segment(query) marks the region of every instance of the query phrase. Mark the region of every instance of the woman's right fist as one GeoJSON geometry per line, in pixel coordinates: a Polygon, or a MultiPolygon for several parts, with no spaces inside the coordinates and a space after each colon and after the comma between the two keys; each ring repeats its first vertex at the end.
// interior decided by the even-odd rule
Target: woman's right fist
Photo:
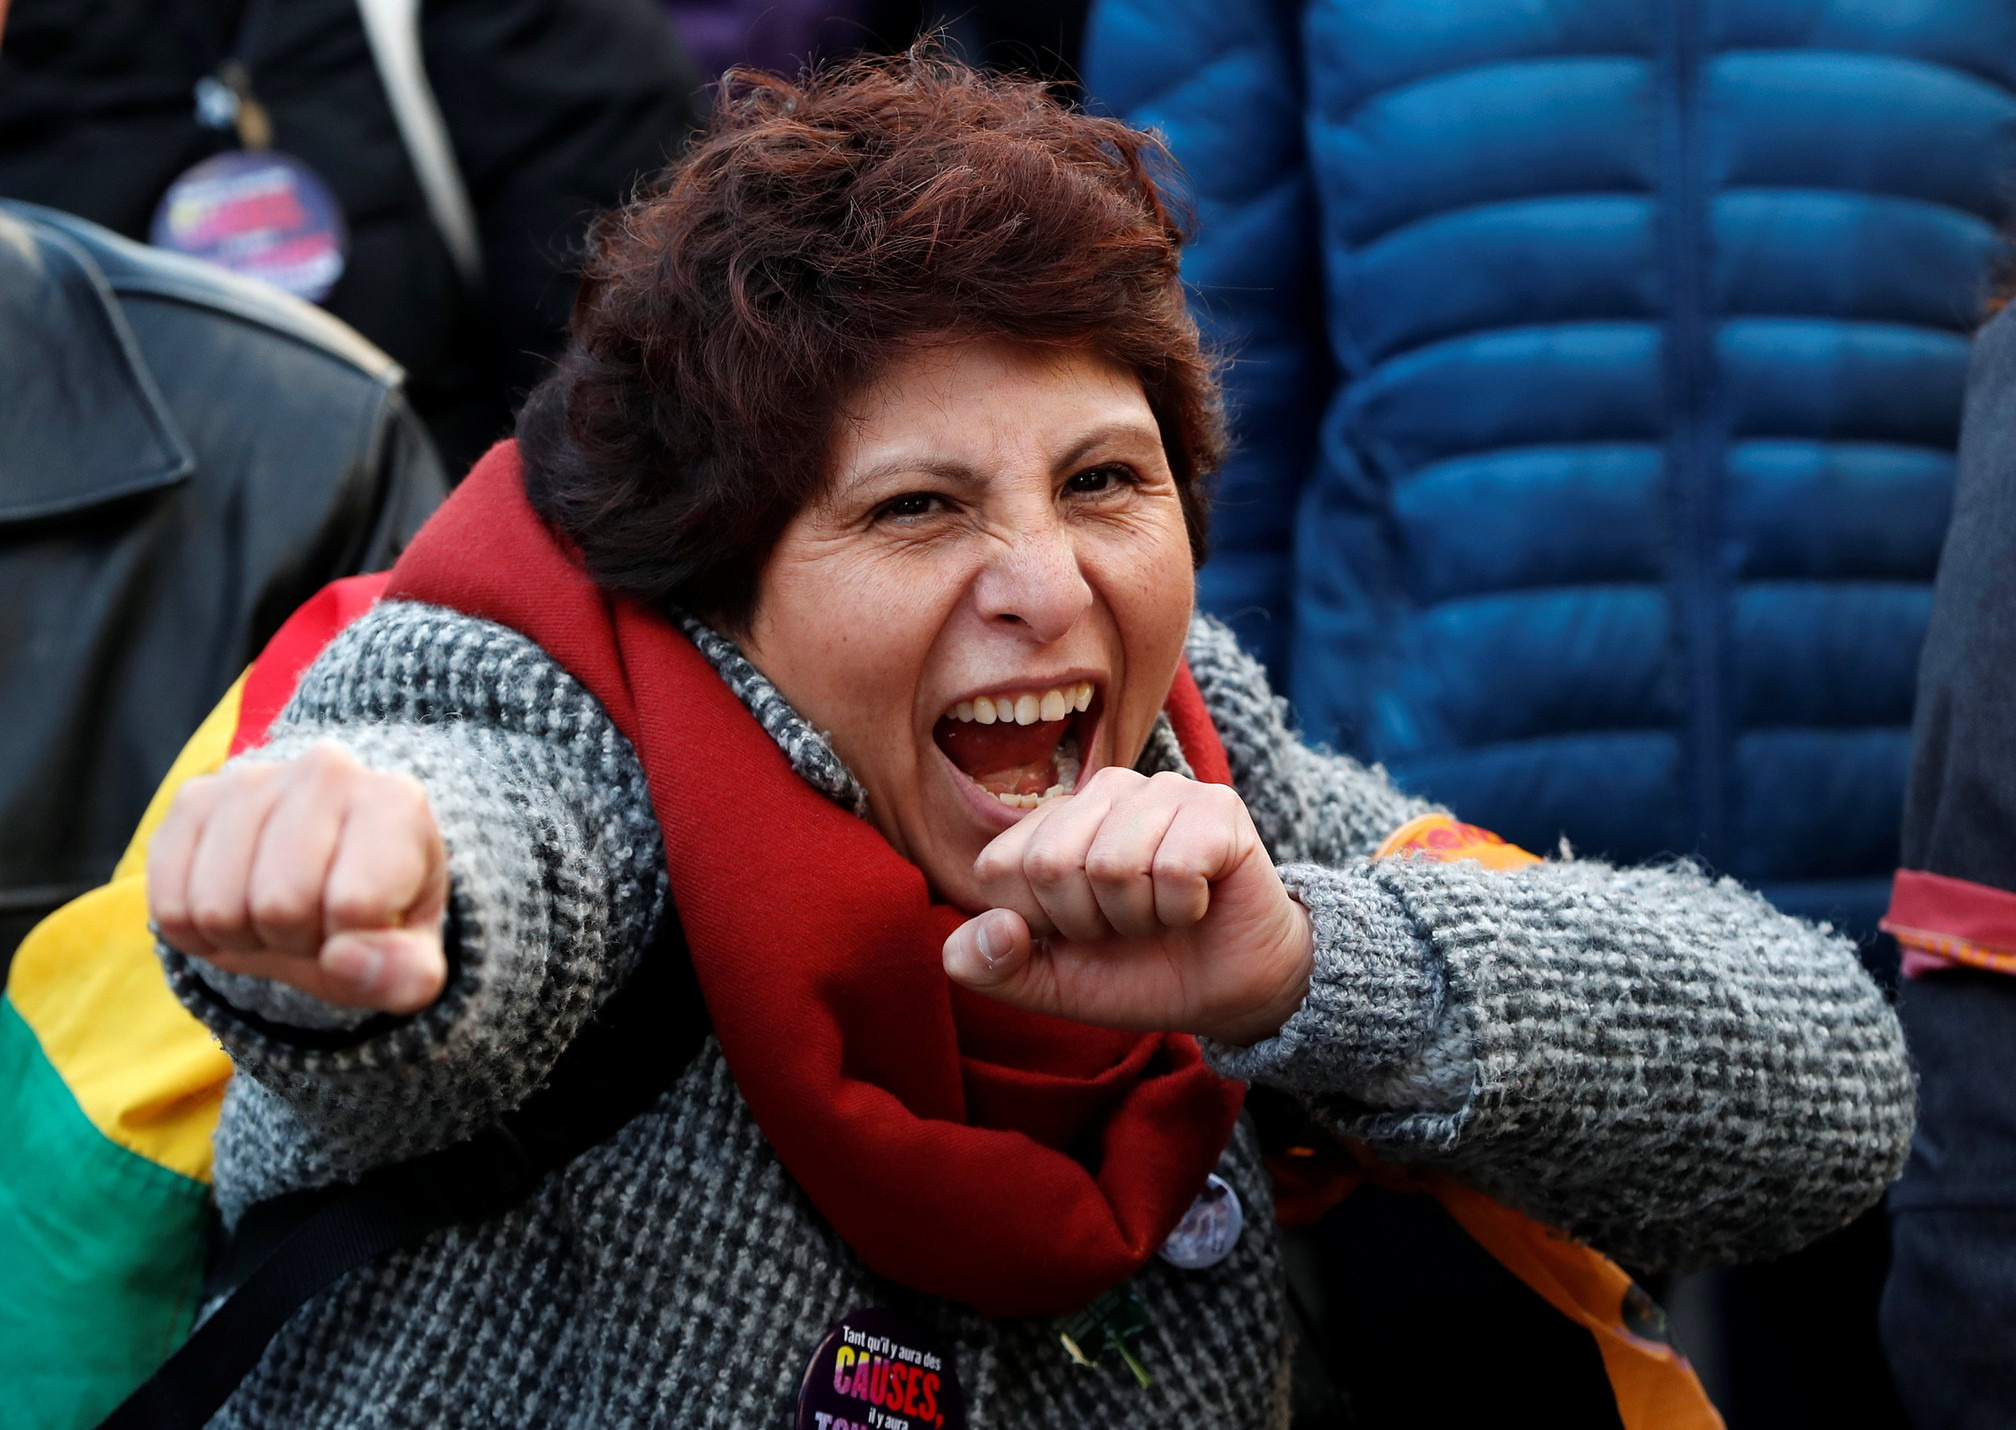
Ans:
{"type": "Polygon", "coordinates": [[[332,1004],[397,1013],[417,1012],[439,997],[447,978],[442,925],[448,889],[445,849],[423,787],[411,776],[373,772],[335,744],[322,744],[287,762],[243,762],[184,784],[149,849],[148,868],[149,911],[164,942],[221,970],[281,981],[332,1004]]]}

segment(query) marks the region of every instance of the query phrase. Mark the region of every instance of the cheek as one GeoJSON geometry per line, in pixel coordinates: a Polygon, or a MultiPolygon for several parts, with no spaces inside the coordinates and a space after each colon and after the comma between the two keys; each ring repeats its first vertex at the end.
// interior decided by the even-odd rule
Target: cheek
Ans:
{"type": "Polygon", "coordinates": [[[1116,757],[1132,764],[1162,706],[1183,651],[1194,604],[1194,575],[1187,533],[1179,524],[1173,531],[1159,532],[1156,540],[1134,544],[1113,574],[1107,589],[1125,656],[1127,690],[1117,731],[1116,757]]]}
{"type": "MultiPolygon", "coordinates": [[[[777,668],[763,667],[781,686],[787,677],[811,700],[826,699],[857,684],[872,690],[882,667],[901,660],[902,650],[913,641],[918,604],[906,598],[907,584],[889,562],[875,559],[874,553],[836,543],[807,554],[783,552],[766,573],[760,587],[755,645],[777,668]]],[[[839,712],[817,711],[800,703],[800,712],[815,723],[839,712]]]]}
{"type": "Polygon", "coordinates": [[[875,789],[880,780],[915,765],[911,736],[918,683],[945,621],[944,603],[932,598],[945,584],[899,568],[905,563],[849,553],[795,567],[766,584],[770,602],[759,609],[758,640],[749,654],[811,725],[829,734],[840,757],[884,804],[892,791],[875,789]]]}
{"type": "Polygon", "coordinates": [[[1172,641],[1179,650],[1190,619],[1194,600],[1194,571],[1187,531],[1179,520],[1159,523],[1151,538],[1130,543],[1117,558],[1122,578],[1113,584],[1116,615],[1135,637],[1157,645],[1172,641]]]}

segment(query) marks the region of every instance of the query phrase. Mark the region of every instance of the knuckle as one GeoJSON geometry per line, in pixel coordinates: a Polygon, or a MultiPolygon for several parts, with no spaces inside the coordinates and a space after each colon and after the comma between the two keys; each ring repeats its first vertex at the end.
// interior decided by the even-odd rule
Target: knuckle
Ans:
{"type": "Polygon", "coordinates": [[[1060,883],[1075,875],[1079,868],[1077,861],[1064,850],[1048,845],[1037,845],[1030,849],[1024,859],[1024,872],[1031,882],[1039,886],[1048,886],[1060,883]]]}
{"type": "Polygon", "coordinates": [[[1095,849],[1085,860],[1085,873],[1095,884],[1113,886],[1127,885],[1135,881],[1144,873],[1138,860],[1117,851],[1095,849]]]}
{"type": "Polygon", "coordinates": [[[286,765],[267,759],[254,757],[236,761],[207,778],[214,781],[219,798],[239,798],[258,791],[285,774],[286,765]]]}
{"type": "Polygon", "coordinates": [[[330,923],[341,928],[370,928],[385,921],[385,901],[372,898],[366,890],[354,889],[331,889],[327,906],[330,923]]]}
{"type": "Polygon", "coordinates": [[[163,892],[164,871],[171,863],[179,865],[193,845],[191,823],[177,817],[173,808],[147,844],[146,865],[150,895],[163,892]]]}
{"type": "Polygon", "coordinates": [[[191,900],[185,915],[197,934],[206,940],[214,942],[220,938],[234,936],[244,929],[246,912],[243,906],[219,897],[199,895],[191,900]]]}
{"type": "Polygon", "coordinates": [[[177,791],[164,826],[197,824],[205,821],[221,807],[260,790],[272,776],[272,766],[253,761],[232,764],[222,769],[191,777],[177,791]]]}
{"type": "Polygon", "coordinates": [[[216,773],[190,777],[177,790],[156,836],[157,840],[182,838],[205,820],[217,801],[224,786],[222,777],[216,773]]]}
{"type": "Polygon", "coordinates": [[[311,746],[291,763],[291,771],[300,782],[313,789],[320,790],[338,788],[362,768],[346,749],[331,741],[322,741],[311,746]]]}
{"type": "Polygon", "coordinates": [[[341,880],[331,884],[325,895],[325,911],[332,922],[342,926],[356,928],[378,923],[386,917],[386,900],[380,891],[361,880],[341,880]]]}
{"type": "Polygon", "coordinates": [[[189,921],[186,905],[179,890],[156,886],[151,879],[148,890],[148,917],[159,927],[163,929],[184,927],[189,921]]]}
{"type": "Polygon", "coordinates": [[[401,771],[377,776],[379,784],[373,794],[384,800],[387,809],[403,819],[432,825],[431,805],[425,787],[416,777],[401,771]]]}
{"type": "Polygon", "coordinates": [[[171,805],[171,810],[194,811],[205,807],[215,800],[220,790],[227,783],[226,778],[220,771],[190,777],[181,784],[171,805]]]}
{"type": "Polygon", "coordinates": [[[167,910],[158,907],[151,911],[154,928],[160,940],[180,950],[201,943],[193,924],[182,909],[167,910]]]}
{"type": "Polygon", "coordinates": [[[1102,793],[1117,794],[1120,790],[1147,783],[1147,779],[1136,771],[1124,765],[1109,765],[1097,770],[1087,785],[1087,789],[1096,788],[1102,793]]]}
{"type": "Polygon", "coordinates": [[[311,744],[298,758],[298,762],[305,768],[344,770],[359,768],[355,759],[345,747],[333,739],[324,739],[311,744]]]}
{"type": "Polygon", "coordinates": [[[305,927],[315,921],[314,892],[299,880],[277,880],[272,883],[255,889],[248,901],[251,918],[256,927],[267,930],[291,931],[305,927]]]}

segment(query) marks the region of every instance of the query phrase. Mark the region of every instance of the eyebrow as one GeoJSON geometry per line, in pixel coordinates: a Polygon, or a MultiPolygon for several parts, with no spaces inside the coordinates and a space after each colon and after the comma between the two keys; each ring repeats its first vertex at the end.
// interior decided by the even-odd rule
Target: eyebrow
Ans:
{"type": "MultiPolygon", "coordinates": [[[[855,490],[893,475],[906,474],[929,476],[967,485],[983,484],[987,479],[980,470],[964,462],[935,460],[898,456],[873,465],[848,477],[834,488],[832,498],[842,499],[855,490]]],[[[1094,427],[1083,434],[1051,464],[1054,472],[1074,466],[1099,447],[1124,439],[1151,443],[1160,451],[1161,436],[1159,430],[1136,421],[1123,420],[1094,427]]]]}

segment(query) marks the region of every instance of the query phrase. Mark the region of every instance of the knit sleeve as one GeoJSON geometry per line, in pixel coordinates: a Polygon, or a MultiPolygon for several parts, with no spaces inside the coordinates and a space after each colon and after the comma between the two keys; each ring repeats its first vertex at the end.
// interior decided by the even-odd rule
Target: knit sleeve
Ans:
{"type": "Polygon", "coordinates": [[[1236,781],[1291,893],[1312,912],[1317,965],[1306,1001],[1276,1036],[1250,1048],[1209,1048],[1222,1072],[1300,1093],[1322,1120],[1387,1161],[1435,1167],[1643,1269],[1673,1269],[1782,1253],[1842,1224],[1876,1200],[1901,1168],[1912,1124],[1913,1086],[1897,1020],[1844,938],[1777,912],[1753,893],[1685,866],[1628,870],[1568,859],[1499,872],[1471,862],[1367,858],[1385,835],[1428,807],[1405,799],[1376,771],[1299,746],[1258,671],[1221,630],[1199,623],[1189,657],[1231,755],[1236,781]]]}
{"type": "Polygon", "coordinates": [[[247,1201],[335,1179],[461,1139],[530,1096],[592,1013],[634,968],[666,906],[664,861],[641,768],[633,751],[591,696],[531,642],[498,626],[437,609],[397,602],[379,607],[336,640],[311,667],[264,749],[244,758],[287,759],[320,742],[335,742],[372,769],[411,774],[422,783],[448,849],[451,974],[444,994],[424,1011],[407,1017],[355,1013],[268,981],[229,975],[163,947],[171,987],[223,1042],[237,1066],[217,1140],[217,1190],[228,1217],[247,1201]]]}

